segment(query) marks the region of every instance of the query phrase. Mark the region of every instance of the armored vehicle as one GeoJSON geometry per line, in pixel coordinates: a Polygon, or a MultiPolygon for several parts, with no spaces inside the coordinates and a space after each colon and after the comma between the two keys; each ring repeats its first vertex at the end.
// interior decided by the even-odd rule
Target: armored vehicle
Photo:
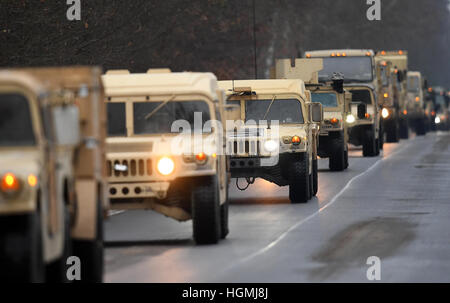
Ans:
{"type": "Polygon", "coordinates": [[[150,209],[177,220],[182,221],[193,220],[193,237],[198,244],[216,243],[228,235],[228,204],[227,200],[228,180],[226,156],[223,151],[225,143],[223,125],[226,108],[224,92],[218,87],[216,77],[209,73],[172,73],[167,70],[150,70],[146,73],[132,74],[127,71],[111,71],[103,76],[108,114],[107,164],[108,190],[112,209],[150,209]]]}
{"type": "Polygon", "coordinates": [[[103,242],[102,233],[104,210],[108,204],[104,189],[104,142],[106,131],[106,123],[101,82],[101,69],[85,67],[65,68],[36,68],[0,71],[0,176],[1,180],[0,199],[0,257],[2,278],[23,281],[66,281],[67,260],[68,256],[77,256],[81,263],[81,279],[86,282],[103,280],[103,242]]]}
{"type": "Polygon", "coordinates": [[[306,58],[323,58],[323,68],[319,73],[319,81],[322,82],[330,81],[335,73],[341,73],[344,78],[344,85],[345,89],[352,93],[352,102],[366,105],[365,119],[356,119],[356,106],[352,106],[352,111],[353,115],[349,115],[347,121],[349,125],[349,142],[354,145],[363,147],[363,156],[368,157],[378,156],[384,144],[382,133],[381,114],[381,108],[377,100],[377,93],[379,90],[379,83],[376,76],[374,53],[372,50],[326,50],[308,51],[304,54],[306,58]]]}
{"type": "Polygon", "coordinates": [[[310,93],[305,88],[304,82],[299,79],[294,80],[254,80],[220,81],[219,86],[226,91],[228,98],[227,104],[239,106],[241,110],[240,120],[231,125],[227,124],[227,153],[230,157],[231,176],[238,179],[244,179],[251,185],[257,177],[262,178],[281,186],[289,186],[289,196],[292,203],[304,203],[317,193],[318,188],[317,167],[317,150],[319,129],[322,118],[322,107],[320,103],[312,103],[310,93]]]}

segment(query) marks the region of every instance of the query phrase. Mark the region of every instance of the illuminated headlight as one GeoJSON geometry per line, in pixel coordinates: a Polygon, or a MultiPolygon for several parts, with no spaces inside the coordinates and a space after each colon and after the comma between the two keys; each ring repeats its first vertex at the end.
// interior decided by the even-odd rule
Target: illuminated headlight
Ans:
{"type": "Polygon", "coordinates": [[[175,164],[173,160],[167,157],[163,157],[158,161],[157,166],[158,172],[165,176],[167,176],[174,172],[175,164]]]}
{"type": "Polygon", "coordinates": [[[269,140],[264,143],[264,147],[267,152],[272,152],[276,151],[279,147],[279,143],[273,140],[269,140]]]}
{"type": "Polygon", "coordinates": [[[3,176],[1,180],[0,187],[1,192],[2,192],[7,195],[14,195],[18,193],[21,189],[21,183],[22,183],[15,175],[11,173],[8,173],[3,176]]]}
{"type": "Polygon", "coordinates": [[[350,124],[354,123],[356,120],[354,116],[354,115],[351,114],[346,117],[346,122],[350,124]]]}
{"type": "Polygon", "coordinates": [[[384,108],[382,110],[382,116],[384,119],[388,118],[390,114],[388,109],[384,108]]]}
{"type": "Polygon", "coordinates": [[[439,124],[441,121],[440,117],[436,117],[435,120],[435,124],[439,124]]]}

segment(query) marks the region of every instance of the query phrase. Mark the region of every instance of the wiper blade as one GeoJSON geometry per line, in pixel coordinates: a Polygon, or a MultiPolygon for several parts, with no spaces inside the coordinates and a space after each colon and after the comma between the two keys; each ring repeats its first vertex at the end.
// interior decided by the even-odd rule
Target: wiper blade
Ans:
{"type": "Polygon", "coordinates": [[[170,98],[164,101],[152,111],[152,112],[145,116],[146,121],[147,120],[151,118],[157,112],[176,97],[173,94],[170,98]]]}
{"type": "Polygon", "coordinates": [[[269,103],[269,107],[268,107],[266,112],[263,118],[262,119],[262,120],[266,120],[267,116],[268,115],[273,104],[275,100],[276,96],[275,94],[272,99],[270,105],[269,103]]]}

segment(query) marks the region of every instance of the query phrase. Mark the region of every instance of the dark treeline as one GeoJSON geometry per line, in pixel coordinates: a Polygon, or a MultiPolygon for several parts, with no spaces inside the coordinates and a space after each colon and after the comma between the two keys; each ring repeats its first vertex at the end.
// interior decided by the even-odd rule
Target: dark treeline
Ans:
{"type": "Polygon", "coordinates": [[[67,1],[41,0],[1,0],[0,5],[0,66],[28,66],[86,64],[102,65],[105,69],[116,68],[126,68],[136,72],[144,71],[151,67],[169,67],[175,71],[213,71],[220,79],[231,78],[239,79],[254,77],[254,46],[253,33],[256,32],[258,77],[266,78],[275,58],[297,56],[310,49],[344,48],[409,49],[411,70],[421,70],[433,84],[450,85],[450,12],[448,0],[382,0],[382,21],[369,22],[366,17],[366,0],[255,0],[256,24],[253,28],[253,0],[247,0],[152,0],[82,0],[82,21],[69,22],[66,18],[67,1]]]}

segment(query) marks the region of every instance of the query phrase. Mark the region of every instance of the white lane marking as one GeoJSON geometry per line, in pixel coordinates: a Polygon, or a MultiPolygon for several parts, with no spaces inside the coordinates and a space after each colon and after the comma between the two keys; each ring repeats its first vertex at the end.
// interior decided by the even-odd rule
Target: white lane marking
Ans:
{"type": "Polygon", "coordinates": [[[108,217],[110,217],[121,214],[125,212],[125,210],[110,210],[108,213],[108,217]]]}
{"type": "Polygon", "coordinates": [[[371,171],[376,167],[383,161],[388,159],[406,149],[415,139],[409,140],[401,148],[385,157],[379,159],[371,166],[366,170],[350,179],[346,186],[339,191],[337,195],[333,197],[331,201],[315,212],[292,226],[271,243],[265,247],[246,257],[240,260],[234,264],[225,269],[224,272],[229,270],[237,266],[249,261],[254,258],[267,252],[281,241],[291,232],[303,224],[315,217],[327,208],[336,202],[339,197],[348,189],[355,180],[365,175],[371,171]]]}

